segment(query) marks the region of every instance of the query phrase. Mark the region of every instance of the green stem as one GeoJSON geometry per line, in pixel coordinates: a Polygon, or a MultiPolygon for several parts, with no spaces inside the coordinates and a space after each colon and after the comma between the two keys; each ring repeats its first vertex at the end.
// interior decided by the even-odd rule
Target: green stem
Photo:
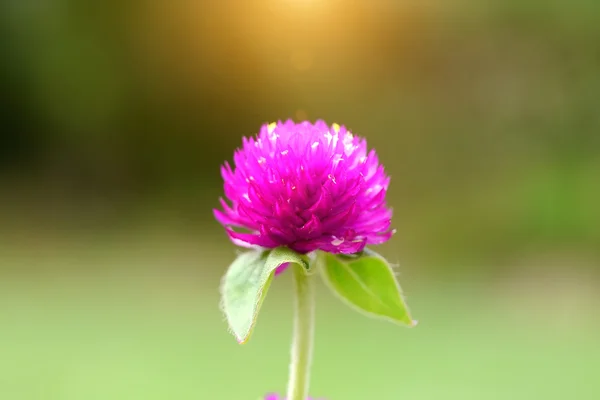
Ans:
{"type": "Polygon", "coordinates": [[[314,284],[314,277],[306,273],[303,267],[293,263],[292,269],[293,269],[295,292],[295,313],[293,337],[291,352],[290,374],[288,383],[287,400],[305,400],[308,394],[310,370],[312,355],[314,328],[315,301],[314,284]]]}

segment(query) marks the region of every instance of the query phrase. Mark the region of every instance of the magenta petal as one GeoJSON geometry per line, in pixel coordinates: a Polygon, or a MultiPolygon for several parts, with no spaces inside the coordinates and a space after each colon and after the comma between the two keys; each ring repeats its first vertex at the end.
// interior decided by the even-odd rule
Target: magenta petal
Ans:
{"type": "Polygon", "coordinates": [[[387,241],[392,237],[395,232],[396,231],[390,231],[385,233],[377,235],[370,236],[367,241],[369,244],[373,244],[375,245],[383,243],[387,241]]]}
{"type": "Polygon", "coordinates": [[[347,241],[339,242],[343,239],[339,239],[331,242],[323,246],[327,252],[335,254],[354,254],[359,252],[363,250],[366,245],[366,239],[356,239],[351,241],[347,241]]]}
{"type": "MultiPolygon", "coordinates": [[[[282,397],[274,393],[270,393],[270,394],[265,395],[264,400],[286,400],[286,398],[284,397],[282,397]]],[[[311,399],[313,398],[309,397],[305,400],[313,400],[311,399]]],[[[325,400],[323,399],[314,399],[317,400],[325,400]]]]}
{"type": "Polygon", "coordinates": [[[238,225],[236,222],[223,212],[217,209],[213,209],[213,213],[215,217],[215,219],[223,225],[226,226],[234,226],[238,225]]]}
{"type": "Polygon", "coordinates": [[[269,247],[273,243],[265,238],[255,234],[246,233],[242,233],[236,232],[229,228],[225,228],[227,233],[234,244],[244,247],[251,248],[259,246],[260,247],[269,247]]]}
{"type": "Polygon", "coordinates": [[[285,263],[276,268],[275,272],[275,276],[279,275],[281,273],[286,270],[289,266],[290,263],[285,263]]]}

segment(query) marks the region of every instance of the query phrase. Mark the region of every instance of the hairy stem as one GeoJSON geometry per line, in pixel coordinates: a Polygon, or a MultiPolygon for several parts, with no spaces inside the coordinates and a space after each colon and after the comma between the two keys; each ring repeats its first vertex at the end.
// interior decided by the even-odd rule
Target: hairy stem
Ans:
{"type": "Polygon", "coordinates": [[[313,343],[314,329],[315,300],[314,285],[314,276],[308,275],[302,266],[295,264],[292,267],[294,276],[295,296],[295,314],[289,379],[288,383],[287,400],[305,400],[308,394],[313,343]]]}

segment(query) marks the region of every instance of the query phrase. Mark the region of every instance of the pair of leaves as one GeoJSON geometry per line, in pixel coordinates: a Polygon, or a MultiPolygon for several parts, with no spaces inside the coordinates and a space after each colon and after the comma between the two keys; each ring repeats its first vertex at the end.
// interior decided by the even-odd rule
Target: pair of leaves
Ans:
{"type": "MultiPolygon", "coordinates": [[[[353,308],[369,316],[411,326],[417,324],[412,319],[393,271],[385,259],[370,250],[354,256],[346,256],[321,253],[318,257],[319,268],[328,287],[343,301],[353,308]]],[[[270,251],[257,250],[243,253],[232,263],[223,279],[221,287],[222,307],[231,330],[240,344],[245,343],[250,337],[263,301],[268,290],[276,269],[284,263],[294,263],[300,265],[306,273],[311,273],[308,258],[284,247],[280,247],[270,251]]]]}
{"type": "Polygon", "coordinates": [[[309,267],[307,258],[283,246],[270,251],[257,250],[243,253],[231,264],[222,281],[221,288],[221,306],[231,330],[240,344],[244,343],[249,339],[256,321],[260,308],[268,290],[276,269],[284,263],[295,263],[301,265],[307,272],[309,267]]]}

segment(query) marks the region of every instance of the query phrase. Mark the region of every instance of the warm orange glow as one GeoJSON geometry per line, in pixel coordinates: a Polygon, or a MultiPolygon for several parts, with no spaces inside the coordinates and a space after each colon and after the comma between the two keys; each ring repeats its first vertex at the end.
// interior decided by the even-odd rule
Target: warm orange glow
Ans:
{"type": "Polygon", "coordinates": [[[327,82],[328,91],[335,89],[332,85],[348,86],[346,82],[353,82],[352,89],[359,91],[372,86],[387,69],[397,70],[393,62],[402,57],[404,66],[411,65],[411,49],[418,49],[419,45],[406,46],[403,41],[412,42],[421,40],[414,27],[418,27],[415,11],[407,6],[372,4],[368,2],[347,2],[339,0],[293,0],[200,2],[189,0],[175,0],[166,6],[151,2],[139,10],[130,27],[140,66],[145,69],[141,74],[155,90],[159,99],[173,96],[193,99],[204,94],[216,81],[224,88],[230,88],[247,93],[257,90],[268,81],[274,87],[285,88],[287,98],[302,95],[307,82],[327,82]]]}
{"type": "Polygon", "coordinates": [[[295,51],[291,53],[290,60],[291,64],[296,70],[301,71],[305,71],[311,68],[313,64],[313,56],[312,52],[304,50],[305,51],[295,51]]]}
{"type": "Polygon", "coordinates": [[[295,114],[296,120],[299,121],[303,121],[308,120],[308,115],[306,111],[302,109],[298,109],[295,114]]]}

